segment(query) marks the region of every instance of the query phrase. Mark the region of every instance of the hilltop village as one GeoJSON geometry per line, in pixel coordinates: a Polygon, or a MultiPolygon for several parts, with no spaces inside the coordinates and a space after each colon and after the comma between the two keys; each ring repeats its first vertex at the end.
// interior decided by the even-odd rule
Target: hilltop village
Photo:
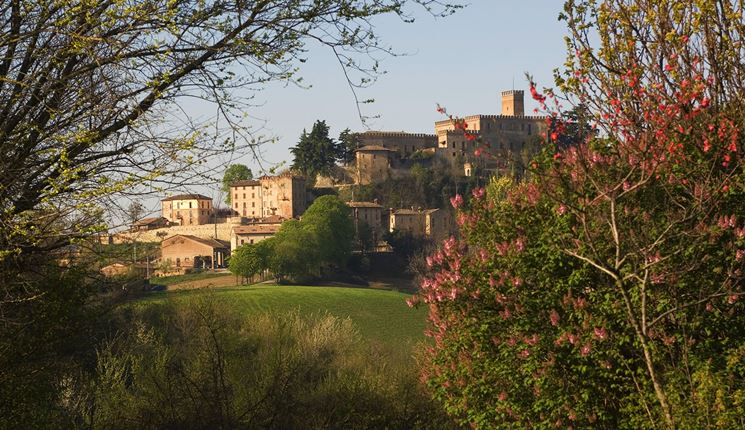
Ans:
{"type": "Polygon", "coordinates": [[[299,219],[317,196],[332,193],[344,197],[352,215],[356,232],[364,222],[372,237],[368,252],[388,252],[391,248],[385,240],[386,233],[402,232],[418,239],[440,242],[455,231],[451,207],[436,202],[430,207],[400,205],[402,199],[397,200],[384,192],[379,197],[368,200],[360,199],[361,191],[388,181],[410,177],[414,170],[444,172],[457,183],[483,183],[492,176],[505,174],[520,175],[523,166],[535,150],[539,137],[546,129],[545,117],[524,115],[524,91],[512,90],[501,93],[501,114],[464,116],[460,125],[449,119],[435,122],[433,134],[381,131],[368,131],[355,134],[358,144],[348,165],[336,166],[331,174],[309,179],[291,170],[275,175],[229,183],[230,208],[217,208],[210,197],[193,193],[168,196],[162,199],[160,215],[139,219],[126,231],[110,235],[104,240],[109,243],[149,242],[160,243],[160,262],[167,262],[170,272],[182,273],[193,269],[226,267],[229,255],[242,245],[256,243],[273,236],[284,222],[291,219],[299,219]]]}

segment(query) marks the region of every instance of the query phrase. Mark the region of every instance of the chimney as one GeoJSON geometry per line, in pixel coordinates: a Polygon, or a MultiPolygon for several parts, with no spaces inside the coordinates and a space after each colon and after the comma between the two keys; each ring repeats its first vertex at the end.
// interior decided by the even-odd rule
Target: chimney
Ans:
{"type": "Polygon", "coordinates": [[[524,91],[519,90],[502,91],[502,116],[524,116],[524,91]]]}

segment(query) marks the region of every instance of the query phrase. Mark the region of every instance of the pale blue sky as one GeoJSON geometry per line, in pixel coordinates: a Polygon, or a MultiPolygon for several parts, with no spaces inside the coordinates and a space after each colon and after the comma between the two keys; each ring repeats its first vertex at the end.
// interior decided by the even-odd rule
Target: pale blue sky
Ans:
{"type": "MultiPolygon", "coordinates": [[[[394,18],[379,19],[376,24],[379,35],[396,50],[410,55],[383,58],[382,68],[387,71],[373,86],[357,92],[361,99],[375,98],[375,103],[362,106],[363,114],[381,116],[368,122],[369,128],[379,130],[433,133],[435,121],[443,118],[434,110],[437,103],[446,106],[450,112],[460,115],[500,113],[500,91],[513,88],[526,89],[525,71],[531,73],[541,85],[552,85],[552,70],[565,61],[564,23],[556,20],[564,2],[558,0],[473,0],[469,6],[450,17],[436,19],[424,13],[418,13],[416,22],[408,25],[394,18]]],[[[310,46],[309,59],[300,72],[310,89],[272,84],[256,96],[260,105],[250,115],[266,120],[265,130],[278,138],[278,143],[264,146],[265,157],[272,162],[291,161],[289,148],[295,145],[304,128],[310,129],[317,118],[326,120],[334,137],[347,126],[354,131],[366,130],[357,115],[353,97],[338,64],[329,50],[318,46],[310,46]]],[[[234,154],[239,160],[255,170],[259,168],[249,154],[234,154]]],[[[531,112],[534,106],[530,101],[525,112],[531,112]]]]}

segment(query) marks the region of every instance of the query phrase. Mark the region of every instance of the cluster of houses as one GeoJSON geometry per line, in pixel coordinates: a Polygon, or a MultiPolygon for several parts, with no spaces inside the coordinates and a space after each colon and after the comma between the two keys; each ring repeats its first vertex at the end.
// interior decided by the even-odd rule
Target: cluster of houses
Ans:
{"type": "MultiPolygon", "coordinates": [[[[238,181],[230,185],[230,209],[216,210],[211,198],[200,194],[181,194],[162,199],[160,216],[141,219],[134,223],[130,231],[117,235],[125,240],[161,242],[161,261],[172,265],[174,269],[224,267],[229,255],[243,244],[256,243],[274,235],[285,220],[301,217],[310,201],[304,178],[289,172],[275,176],[263,176],[257,179],[238,181]]],[[[498,171],[504,164],[499,162],[512,159],[527,147],[527,142],[546,131],[545,117],[524,115],[524,91],[512,90],[502,92],[501,115],[474,115],[463,117],[460,126],[449,119],[435,122],[435,134],[371,131],[357,134],[359,143],[354,164],[343,169],[340,178],[319,178],[319,183],[334,186],[349,184],[371,184],[405,173],[416,163],[424,165],[438,160],[464,176],[470,176],[476,167],[488,172],[498,171]],[[488,142],[489,157],[480,157],[473,153],[476,146],[488,142]]],[[[395,230],[409,232],[414,236],[440,241],[450,233],[452,223],[448,211],[440,209],[404,208],[385,208],[377,202],[349,201],[356,232],[361,232],[363,222],[370,233],[374,249],[387,246],[382,240],[384,232],[395,230]]]]}
{"type": "MultiPolygon", "coordinates": [[[[301,217],[309,202],[304,178],[289,172],[278,176],[264,176],[258,179],[238,181],[230,184],[231,206],[230,211],[219,211],[214,208],[212,198],[199,194],[183,194],[161,199],[161,216],[144,218],[135,222],[130,231],[119,234],[120,240],[157,241],[161,242],[161,266],[168,265],[168,272],[176,272],[191,268],[218,268],[225,267],[228,255],[242,245],[255,243],[275,235],[284,221],[301,217]]],[[[364,228],[370,232],[373,250],[386,248],[382,235],[387,231],[406,231],[417,237],[426,237],[439,242],[450,232],[450,217],[445,209],[386,209],[377,202],[349,201],[348,205],[357,232],[364,228]]]]}

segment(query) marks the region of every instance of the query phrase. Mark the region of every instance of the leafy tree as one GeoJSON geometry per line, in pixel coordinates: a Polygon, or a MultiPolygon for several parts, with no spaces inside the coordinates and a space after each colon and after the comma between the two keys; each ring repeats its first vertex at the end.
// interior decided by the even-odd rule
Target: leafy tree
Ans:
{"type": "Polygon", "coordinates": [[[226,194],[225,201],[231,207],[232,198],[230,190],[230,185],[236,181],[253,179],[253,173],[248,167],[242,164],[231,164],[225,171],[223,177],[221,190],[226,194]]]}
{"type": "Polygon", "coordinates": [[[251,278],[256,275],[261,273],[268,268],[268,255],[264,253],[267,247],[259,247],[258,244],[244,244],[236,249],[229,261],[229,268],[230,272],[237,276],[240,276],[244,281],[251,278]]]}
{"type": "MultiPolygon", "coordinates": [[[[208,2],[193,0],[137,0],[129,1],[79,0],[40,2],[18,0],[0,4],[2,35],[0,43],[0,194],[0,337],[9,343],[0,348],[0,387],[21,383],[44,389],[60,388],[61,372],[55,380],[46,372],[37,372],[39,381],[13,379],[17,369],[10,357],[27,346],[12,342],[44,343],[49,334],[65,340],[64,329],[76,330],[67,318],[77,313],[76,304],[60,296],[54,252],[106,228],[100,211],[123,195],[202,182],[198,173],[205,173],[206,159],[229,151],[253,149],[264,140],[238,121],[249,100],[238,98],[236,88],[257,89],[269,81],[293,81],[309,40],[331,48],[347,71],[374,72],[376,61],[369,66],[351,53],[383,49],[369,18],[390,13],[407,19],[404,7],[415,2],[439,14],[454,10],[437,0],[353,0],[331,1],[291,0],[236,2],[208,2]],[[194,96],[213,106],[217,116],[202,121],[185,116],[178,103],[194,96]],[[206,124],[230,124],[210,135],[206,124]],[[19,336],[19,332],[34,333],[39,337],[19,336]]],[[[50,427],[26,420],[35,408],[13,408],[0,411],[5,421],[33,427],[50,427]]],[[[35,357],[37,370],[62,360],[46,352],[35,357]]],[[[25,399],[3,390],[0,405],[16,405],[25,399]]],[[[56,401],[37,403],[52,408],[56,401]]],[[[42,417],[46,411],[36,410],[34,417],[42,417]]]]}
{"type": "Polygon", "coordinates": [[[341,132],[338,139],[338,158],[343,164],[347,166],[354,163],[356,159],[356,154],[355,152],[360,146],[359,136],[348,128],[347,128],[341,132]]]}
{"type": "MultiPolygon", "coordinates": [[[[436,341],[423,375],[449,412],[478,428],[552,427],[595,428],[737,428],[745,426],[745,354],[744,272],[745,254],[743,143],[743,66],[730,40],[740,40],[745,32],[741,3],[711,1],[627,2],[567,1],[564,16],[570,28],[568,71],[557,79],[563,93],[585,104],[591,113],[590,124],[600,132],[569,148],[558,144],[564,118],[556,111],[555,133],[534,162],[530,180],[520,184],[493,182],[487,190],[475,189],[466,208],[461,196],[454,197],[463,241],[451,239],[428,260],[434,271],[423,283],[419,298],[430,305],[431,332],[436,341]],[[599,39],[600,50],[589,44],[599,39]]],[[[544,110],[554,98],[550,91],[541,93],[531,82],[531,94],[544,110]]]]}
{"type": "Polygon", "coordinates": [[[332,266],[343,266],[351,254],[354,237],[354,226],[351,217],[351,209],[336,196],[328,195],[317,198],[313,203],[304,213],[301,221],[304,228],[315,236],[314,244],[317,248],[322,264],[332,266]]]}
{"type": "Polygon", "coordinates": [[[303,226],[301,221],[295,220],[288,220],[283,223],[276,235],[272,238],[271,253],[269,260],[269,267],[278,280],[282,281],[288,278],[300,282],[320,276],[320,268],[322,263],[317,236],[303,226]]]}
{"type": "Polygon", "coordinates": [[[317,174],[329,176],[335,164],[338,153],[337,145],[333,139],[329,137],[329,128],[324,121],[318,120],[314,124],[310,134],[304,130],[297,145],[289,150],[293,155],[294,159],[292,167],[303,174],[310,179],[315,178],[317,174]]]}

